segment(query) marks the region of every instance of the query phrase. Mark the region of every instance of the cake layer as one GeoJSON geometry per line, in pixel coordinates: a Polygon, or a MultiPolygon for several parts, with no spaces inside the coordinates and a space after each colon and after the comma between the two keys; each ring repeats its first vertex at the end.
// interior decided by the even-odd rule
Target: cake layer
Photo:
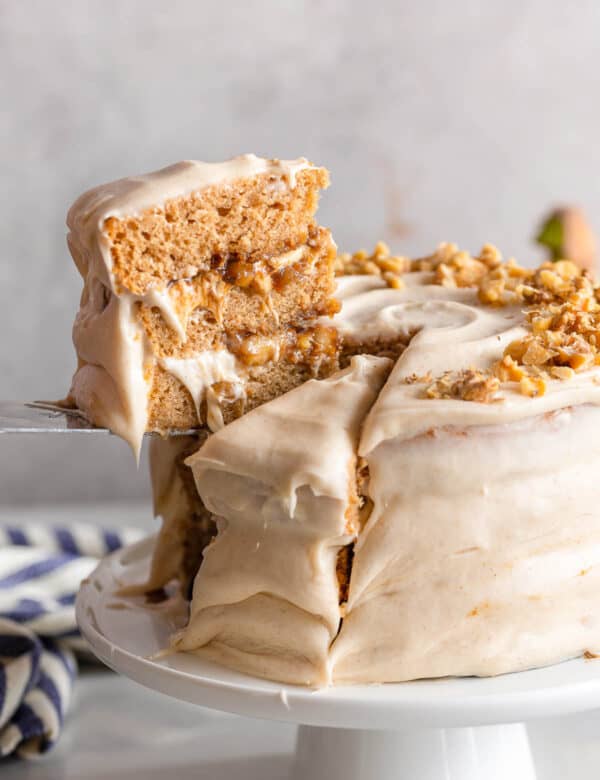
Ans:
{"type": "Polygon", "coordinates": [[[225,276],[229,262],[263,260],[306,244],[317,207],[319,190],[329,184],[327,170],[313,166],[303,158],[292,161],[265,160],[252,155],[245,155],[222,163],[182,162],[148,175],[124,179],[97,187],[81,196],[70,209],[67,219],[71,249],[83,276],[89,263],[104,267],[103,280],[117,293],[123,288],[141,296],[157,285],[192,277],[216,264],[225,276]]]}
{"type": "Polygon", "coordinates": [[[150,383],[147,427],[151,430],[187,429],[205,425],[215,430],[246,412],[296,387],[309,379],[329,376],[337,367],[337,338],[335,330],[289,331],[267,342],[271,347],[264,346],[265,355],[271,357],[264,362],[253,366],[227,349],[218,349],[198,354],[189,359],[160,362],[154,367],[150,383]],[[298,346],[304,340],[306,345],[298,346]]]}
{"type": "Polygon", "coordinates": [[[159,357],[186,357],[198,351],[214,348],[215,344],[224,341],[224,334],[230,334],[233,341],[238,333],[272,333],[291,324],[297,327],[322,315],[333,315],[339,308],[339,304],[332,296],[334,291],[333,262],[336,250],[328,230],[321,228],[314,231],[311,243],[278,258],[278,262],[258,273],[256,262],[253,267],[254,279],[261,278],[260,286],[255,286],[251,278],[225,282],[214,270],[199,274],[193,279],[176,283],[168,287],[168,307],[151,297],[139,302],[139,317],[155,354],[159,357]]]}

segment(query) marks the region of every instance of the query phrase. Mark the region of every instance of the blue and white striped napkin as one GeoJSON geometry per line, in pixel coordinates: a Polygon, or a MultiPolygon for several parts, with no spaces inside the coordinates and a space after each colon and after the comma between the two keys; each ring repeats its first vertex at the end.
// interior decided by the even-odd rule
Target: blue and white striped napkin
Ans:
{"type": "Polygon", "coordinates": [[[37,756],[51,748],[58,738],[70,701],[73,682],[77,669],[74,651],[86,651],[86,646],[78,632],[75,619],[74,604],[79,584],[97,565],[98,559],[118,548],[142,538],[143,532],[136,529],[123,529],[116,532],[85,524],[62,527],[33,525],[23,526],[0,526],[0,757],[15,754],[25,758],[37,756]]]}

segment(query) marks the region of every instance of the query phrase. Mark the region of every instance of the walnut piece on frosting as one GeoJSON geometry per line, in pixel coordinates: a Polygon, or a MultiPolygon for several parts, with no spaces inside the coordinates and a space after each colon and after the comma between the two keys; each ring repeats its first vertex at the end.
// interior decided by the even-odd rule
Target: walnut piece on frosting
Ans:
{"type": "Polygon", "coordinates": [[[355,274],[362,275],[375,275],[381,277],[391,288],[401,289],[405,286],[401,277],[403,273],[411,270],[411,261],[407,257],[392,255],[388,246],[380,240],[376,245],[373,253],[369,255],[366,250],[359,250],[353,254],[345,253],[338,254],[334,266],[336,276],[355,274]]]}
{"type": "Polygon", "coordinates": [[[460,250],[455,243],[444,242],[440,244],[432,255],[412,260],[403,256],[392,255],[390,249],[383,241],[376,243],[373,253],[369,255],[366,250],[360,250],[354,254],[342,253],[336,258],[335,271],[337,276],[354,274],[379,276],[386,281],[389,286],[401,290],[404,286],[401,275],[408,272],[431,272],[435,274],[435,283],[450,287],[463,287],[476,286],[488,271],[502,264],[502,257],[498,249],[490,244],[484,245],[478,256],[471,256],[468,252],[460,250]]]}
{"type": "MultiPolygon", "coordinates": [[[[498,249],[490,244],[485,244],[478,256],[472,256],[468,252],[459,250],[452,244],[441,244],[436,254],[431,257],[435,261],[435,257],[444,256],[434,267],[435,277],[435,283],[448,287],[467,287],[476,286],[487,273],[501,264],[502,257],[498,249]]],[[[424,261],[414,261],[418,263],[424,261]]]]}
{"type": "MultiPolygon", "coordinates": [[[[595,288],[586,270],[567,259],[544,263],[536,269],[526,269],[512,260],[502,263],[497,255],[492,255],[490,266],[470,286],[477,286],[479,300],[483,303],[498,306],[521,303],[525,308],[525,318],[530,332],[506,346],[502,359],[492,365],[489,372],[479,372],[476,379],[468,372],[446,372],[427,389],[427,396],[434,398],[461,398],[465,400],[480,400],[479,395],[494,400],[494,383],[485,381],[493,378],[498,382],[518,382],[521,394],[531,397],[545,395],[549,379],[568,380],[576,373],[600,364],[600,288],[595,288]]],[[[436,268],[436,282],[461,286],[466,281],[477,277],[480,269],[466,253],[457,252],[436,268]]]]}
{"type": "Polygon", "coordinates": [[[536,269],[523,268],[512,259],[488,271],[478,282],[478,297],[482,303],[501,306],[520,303],[527,305],[569,301],[578,305],[595,298],[594,286],[588,274],[571,261],[565,260],[544,263],[536,269]]]}
{"type": "Polygon", "coordinates": [[[522,293],[523,285],[530,275],[530,271],[520,266],[512,258],[488,271],[480,279],[478,285],[478,298],[483,303],[493,305],[505,305],[523,300],[522,293]]]}
{"type": "Polygon", "coordinates": [[[433,254],[412,260],[410,270],[420,272],[433,272],[442,264],[449,264],[454,256],[461,251],[455,243],[449,242],[442,242],[437,247],[433,254]]]}
{"type": "Polygon", "coordinates": [[[448,399],[490,403],[499,401],[498,392],[500,388],[500,380],[489,372],[469,368],[457,371],[447,371],[439,377],[425,389],[425,397],[433,399],[448,399]]]}
{"type": "Polygon", "coordinates": [[[586,273],[569,261],[559,261],[552,264],[546,263],[532,272],[527,284],[522,291],[524,302],[530,302],[526,312],[526,321],[531,331],[527,335],[510,343],[505,349],[503,358],[494,365],[493,370],[501,381],[519,381],[523,393],[527,395],[543,395],[546,389],[546,380],[550,377],[561,380],[569,380],[576,372],[586,370],[600,363],[600,306],[598,294],[586,273]]]}
{"type": "Polygon", "coordinates": [[[420,375],[413,373],[407,376],[402,379],[402,383],[409,385],[415,384],[432,383],[433,379],[431,372],[424,375],[420,375]]]}

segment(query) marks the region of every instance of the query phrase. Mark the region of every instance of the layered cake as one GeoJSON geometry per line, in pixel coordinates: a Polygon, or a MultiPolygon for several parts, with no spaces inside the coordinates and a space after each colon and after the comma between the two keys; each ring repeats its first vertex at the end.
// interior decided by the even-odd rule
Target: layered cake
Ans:
{"type": "Polygon", "coordinates": [[[546,263],[533,271],[503,260],[491,246],[475,258],[446,244],[430,257],[411,263],[391,280],[372,272],[340,278],[338,292],[343,308],[333,320],[341,337],[347,368],[325,380],[310,382],[257,409],[210,437],[189,460],[203,505],[214,515],[217,534],[205,550],[194,584],[189,623],[172,645],[255,675],[307,685],[396,681],[452,675],[491,675],[544,665],[600,649],[600,522],[594,476],[600,466],[600,444],[594,430],[600,423],[600,296],[587,275],[570,262],[546,263]],[[372,347],[380,356],[350,356],[372,347]]]}
{"type": "Polygon", "coordinates": [[[153,592],[176,580],[184,596],[191,595],[189,622],[173,639],[171,646],[265,678],[307,685],[398,681],[452,675],[491,675],[533,667],[600,650],[600,519],[594,487],[600,452],[600,291],[581,268],[563,259],[527,270],[488,245],[475,257],[448,243],[417,261],[395,256],[381,243],[373,251],[337,256],[329,232],[314,221],[319,192],[328,184],[328,173],[302,159],[286,162],[247,155],[221,164],[184,162],[150,175],[106,184],[82,196],[69,211],[69,245],[85,286],[73,333],[79,361],[69,400],[94,422],[120,434],[138,451],[144,431],[186,434],[152,440],[150,453],[155,511],[164,521],[144,591],[153,592]]]}
{"type": "Polygon", "coordinates": [[[124,437],[138,453],[144,431],[166,432],[207,426],[213,430],[251,408],[315,376],[330,373],[335,367],[337,349],[335,332],[315,320],[333,314],[339,308],[333,296],[335,247],[329,232],[314,221],[320,191],[328,185],[328,172],[302,159],[290,161],[269,160],[247,155],[222,163],[182,162],[152,174],[116,181],[88,191],[75,202],[67,215],[69,248],[84,282],[81,304],[72,332],[79,362],[68,399],[96,425],[105,426],[124,437]]]}

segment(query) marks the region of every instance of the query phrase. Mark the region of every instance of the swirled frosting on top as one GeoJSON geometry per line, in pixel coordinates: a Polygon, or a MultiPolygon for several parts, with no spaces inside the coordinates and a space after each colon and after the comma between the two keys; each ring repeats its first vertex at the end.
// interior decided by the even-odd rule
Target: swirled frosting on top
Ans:
{"type": "Polygon", "coordinates": [[[343,338],[350,343],[365,343],[405,336],[409,344],[399,357],[391,374],[365,424],[361,440],[361,454],[365,454],[387,439],[398,438],[408,439],[438,426],[461,426],[502,424],[535,416],[569,406],[586,403],[600,404],[600,366],[576,374],[570,380],[549,379],[545,394],[535,397],[524,396],[517,382],[504,382],[495,403],[469,403],[458,399],[425,397],[423,382],[410,382],[413,377],[438,376],[445,372],[470,368],[487,370],[501,358],[509,345],[529,332],[523,303],[504,306],[490,306],[480,302],[477,289],[472,287],[447,287],[435,284],[432,272],[414,272],[403,275],[404,285],[401,289],[392,289],[376,276],[348,276],[339,278],[336,295],[342,302],[342,310],[333,320],[343,338]]]}

